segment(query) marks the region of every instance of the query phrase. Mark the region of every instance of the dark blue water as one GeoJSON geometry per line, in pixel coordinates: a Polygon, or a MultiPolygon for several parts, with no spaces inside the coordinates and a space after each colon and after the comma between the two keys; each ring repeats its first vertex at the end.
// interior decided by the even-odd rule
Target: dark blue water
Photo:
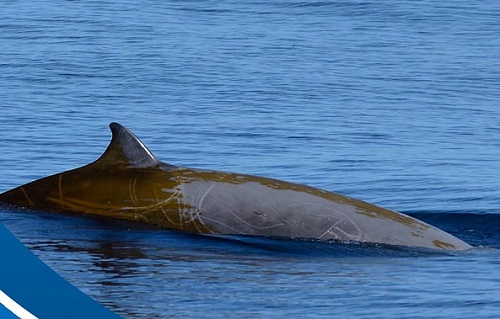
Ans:
{"type": "Polygon", "coordinates": [[[118,121],[132,129],[159,158],[172,164],[261,175],[306,184],[355,197],[416,216],[444,229],[478,247],[470,252],[445,255],[385,247],[351,246],[263,239],[215,238],[174,233],[121,222],[0,209],[0,220],[43,260],[77,287],[126,318],[206,317],[229,318],[337,317],[342,318],[496,318],[500,313],[500,177],[500,2],[496,1],[218,1],[3,1],[0,8],[0,192],[34,179],[89,163],[98,157],[109,142],[108,122],[118,121]]]}

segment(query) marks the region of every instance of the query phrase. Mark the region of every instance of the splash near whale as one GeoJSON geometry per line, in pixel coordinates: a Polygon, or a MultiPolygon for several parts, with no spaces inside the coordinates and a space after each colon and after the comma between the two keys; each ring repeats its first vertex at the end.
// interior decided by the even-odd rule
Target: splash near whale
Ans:
{"type": "Polygon", "coordinates": [[[419,220],[357,199],[307,186],[257,176],[180,167],[159,161],[131,131],[117,123],[111,123],[112,139],[108,147],[101,157],[94,162],[85,166],[43,178],[18,187],[0,194],[0,202],[35,210],[59,212],[75,212],[143,222],[168,229],[195,233],[282,237],[369,243],[428,248],[442,250],[465,250],[471,248],[467,243],[439,229],[419,220]]]}

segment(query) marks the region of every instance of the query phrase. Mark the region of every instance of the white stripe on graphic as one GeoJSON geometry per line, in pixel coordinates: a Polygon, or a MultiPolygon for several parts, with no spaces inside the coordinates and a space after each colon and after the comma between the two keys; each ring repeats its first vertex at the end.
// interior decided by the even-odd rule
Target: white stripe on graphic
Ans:
{"type": "Polygon", "coordinates": [[[37,319],[37,318],[21,306],[15,301],[12,299],[1,290],[0,291],[0,303],[2,304],[9,310],[18,317],[22,319],[37,319]]]}

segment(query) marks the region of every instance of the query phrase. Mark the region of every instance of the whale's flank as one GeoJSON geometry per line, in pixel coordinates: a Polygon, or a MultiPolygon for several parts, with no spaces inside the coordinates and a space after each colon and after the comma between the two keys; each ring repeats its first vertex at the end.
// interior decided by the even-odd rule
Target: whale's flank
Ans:
{"type": "Polygon", "coordinates": [[[0,202],[36,210],[90,214],[132,220],[150,224],[167,229],[197,233],[242,235],[350,241],[428,248],[442,250],[466,250],[472,246],[449,234],[419,220],[357,199],[307,186],[256,176],[180,167],[159,161],[131,131],[117,123],[111,123],[112,139],[102,156],[94,162],[82,167],[50,176],[34,181],[0,194],[0,202]]]}

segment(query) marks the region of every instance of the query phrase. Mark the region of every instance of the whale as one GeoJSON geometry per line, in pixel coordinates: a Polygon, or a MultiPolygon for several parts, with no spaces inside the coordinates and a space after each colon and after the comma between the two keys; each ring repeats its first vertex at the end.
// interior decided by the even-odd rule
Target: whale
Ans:
{"type": "Polygon", "coordinates": [[[90,164],[33,181],[0,194],[0,202],[18,208],[39,211],[96,215],[145,223],[169,230],[210,235],[261,236],[270,237],[412,247],[446,251],[469,250],[471,246],[458,238],[429,224],[404,214],[340,194],[304,185],[258,176],[177,166],[158,160],[137,136],[125,127],[117,123],[110,123],[112,136],[110,144],[99,158],[90,164]]]}

